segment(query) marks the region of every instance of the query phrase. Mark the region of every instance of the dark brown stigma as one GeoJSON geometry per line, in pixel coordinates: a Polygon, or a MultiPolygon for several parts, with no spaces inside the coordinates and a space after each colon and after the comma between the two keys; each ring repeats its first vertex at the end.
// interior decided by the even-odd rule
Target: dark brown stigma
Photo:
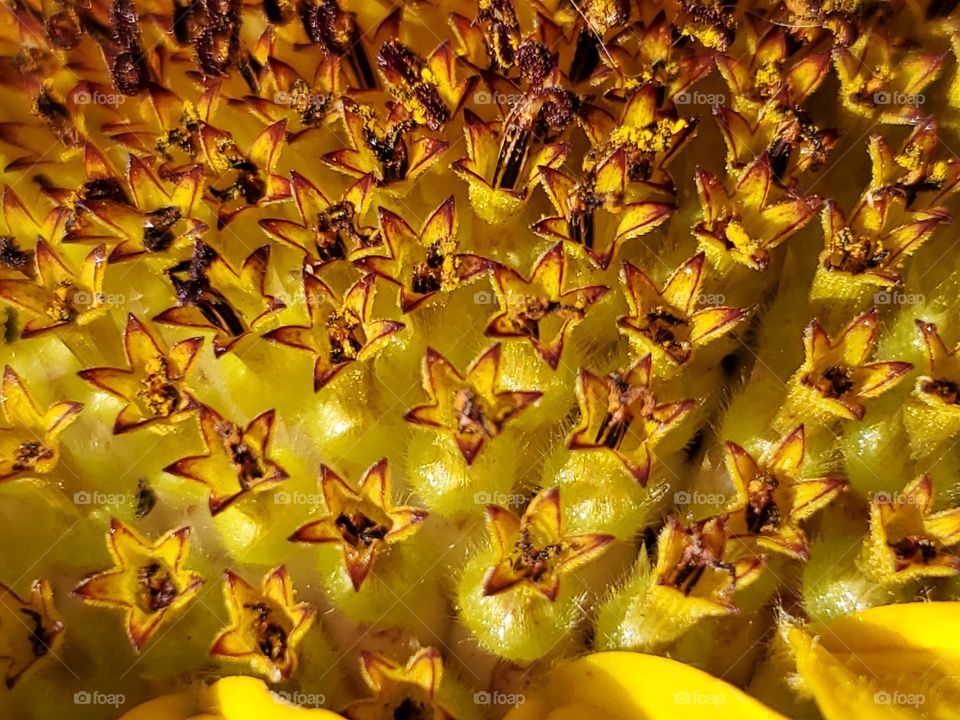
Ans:
{"type": "Polygon", "coordinates": [[[260,653],[276,664],[286,661],[288,650],[288,633],[281,625],[272,619],[273,610],[263,602],[243,606],[247,609],[254,611],[256,616],[252,623],[257,645],[260,653]]]}
{"type": "Polygon", "coordinates": [[[909,535],[896,542],[889,545],[898,559],[907,563],[916,562],[927,564],[936,558],[938,551],[937,545],[932,539],[916,535],[909,535]]]}
{"type": "Polygon", "coordinates": [[[774,530],[779,527],[782,520],[781,513],[776,503],[775,494],[780,483],[771,473],[761,472],[750,479],[747,487],[748,501],[746,509],[746,522],[748,530],[752,533],[758,535],[766,531],[774,530]]]}
{"type": "Polygon", "coordinates": [[[384,525],[377,522],[358,510],[348,513],[340,513],[335,520],[335,524],[343,539],[351,546],[358,549],[366,549],[383,540],[390,530],[384,525]]]}
{"type": "Polygon", "coordinates": [[[176,237],[173,228],[182,216],[179,208],[175,206],[167,206],[147,213],[146,212],[143,225],[143,244],[146,249],[153,252],[163,251],[170,247],[176,237]]]}
{"type": "Polygon", "coordinates": [[[179,592],[168,569],[158,562],[154,562],[139,568],[137,575],[138,588],[136,594],[137,606],[146,613],[154,613],[170,606],[179,592]]]}
{"type": "Polygon", "coordinates": [[[960,400],[960,387],[954,382],[950,380],[942,378],[923,380],[921,386],[922,392],[934,395],[941,399],[946,404],[953,405],[957,405],[960,400]]]}
{"type": "Polygon", "coordinates": [[[810,382],[809,375],[805,378],[806,382],[818,390],[823,397],[830,399],[837,399],[844,396],[853,389],[854,383],[851,370],[848,368],[840,366],[832,366],[825,371],[814,382],[810,382]]]}
{"type": "MultiPolygon", "coordinates": [[[[50,650],[50,646],[53,640],[54,633],[45,628],[41,614],[29,608],[21,608],[20,612],[29,618],[33,625],[30,632],[30,639],[32,655],[36,658],[44,657],[50,650]]],[[[55,623],[55,631],[59,630],[60,623],[55,623]]]]}

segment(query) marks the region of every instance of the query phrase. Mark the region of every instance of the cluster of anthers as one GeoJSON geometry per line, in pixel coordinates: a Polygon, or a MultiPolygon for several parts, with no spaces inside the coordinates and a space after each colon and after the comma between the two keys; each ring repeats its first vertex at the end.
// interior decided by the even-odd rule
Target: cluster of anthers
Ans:
{"type": "MultiPolygon", "coordinates": [[[[959,20],[945,2],[594,0],[526,4],[503,0],[402,3],[337,0],[56,0],[11,0],[0,35],[2,197],[0,288],[4,317],[0,482],[92,496],[87,505],[49,504],[67,523],[106,530],[112,567],[83,556],[87,577],[38,579],[27,597],[0,586],[0,660],[11,688],[39,660],[57,656],[83,603],[123,609],[127,637],[137,653],[199,600],[213,562],[221,563],[229,624],[206,639],[212,662],[242,662],[272,682],[291,681],[328,605],[381,632],[412,582],[447,571],[457,580],[432,586],[484,652],[521,665],[588,646],[663,651],[699,621],[736,612],[741,591],[766,575],[761,606],[787,587],[811,556],[816,514],[833,502],[846,523],[863,526],[857,572],[891,592],[959,573],[960,510],[934,509],[935,450],[960,432],[960,365],[929,316],[894,299],[933,286],[911,262],[952,218],[960,171],[947,146],[957,138],[959,20]],[[908,478],[849,479],[850,450],[880,398],[897,397],[905,410],[879,431],[909,447],[908,478]],[[719,502],[700,503],[703,477],[717,480],[719,502]],[[911,391],[904,383],[922,346],[928,355],[911,391]],[[288,565],[294,565],[311,602],[297,602],[288,565]],[[309,513],[285,499],[315,489],[309,513]],[[319,572],[297,561],[305,551],[319,555],[319,572]],[[115,491],[134,503],[97,502],[115,491]],[[203,559],[187,555],[199,536],[203,559]]],[[[361,674],[374,698],[343,703],[348,718],[453,717],[440,687],[442,656],[414,623],[396,622],[415,649],[412,658],[364,652],[361,674]]],[[[31,572],[46,554],[1,569],[31,572]]],[[[925,307],[944,323],[955,304],[925,307]]]]}

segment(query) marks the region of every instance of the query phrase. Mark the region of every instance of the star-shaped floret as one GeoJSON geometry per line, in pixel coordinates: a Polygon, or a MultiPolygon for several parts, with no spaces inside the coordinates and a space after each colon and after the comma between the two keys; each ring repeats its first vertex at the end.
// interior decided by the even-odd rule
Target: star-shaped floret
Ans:
{"type": "Polygon", "coordinates": [[[106,255],[105,245],[98,245],[85,257],[79,274],[68,268],[48,243],[39,238],[34,255],[35,268],[29,273],[30,277],[0,277],[0,298],[24,312],[28,318],[22,329],[22,337],[26,338],[74,324],[84,325],[106,313],[110,305],[108,297],[102,292],[106,255]]]}
{"type": "Polygon", "coordinates": [[[733,539],[753,540],[761,548],[803,560],[808,557],[808,539],[800,523],[828,504],[846,488],[846,481],[835,477],[797,478],[804,460],[806,449],[806,438],[804,428],[801,424],[765,457],[758,461],[742,447],[732,442],[727,442],[725,448],[725,462],[737,495],[737,511],[728,519],[727,534],[733,539]]]}
{"type": "Polygon", "coordinates": [[[416,128],[416,122],[408,117],[399,117],[398,112],[405,115],[405,111],[395,109],[384,124],[380,122],[372,108],[347,97],[343,97],[340,102],[344,124],[351,141],[351,147],[340,149],[326,154],[321,158],[335,169],[357,178],[372,173],[381,186],[415,179],[435,163],[448,146],[447,142],[420,133],[416,128]]]}
{"type": "Polygon", "coordinates": [[[10,588],[0,583],[0,667],[6,666],[4,674],[6,686],[11,688],[30,670],[38,663],[51,656],[55,657],[63,639],[64,625],[53,603],[53,592],[50,583],[43,579],[38,579],[31,585],[29,599],[23,599],[10,588]]]}
{"type": "Polygon", "coordinates": [[[711,109],[727,149],[727,162],[736,175],[764,153],[768,153],[774,179],[795,194],[800,194],[799,177],[807,171],[814,171],[824,166],[841,133],[836,129],[821,129],[803,112],[786,104],[787,89],[782,89],[780,95],[765,102],[756,113],[756,117],[747,117],[729,107],[718,105],[711,109]]]}
{"type": "Polygon", "coordinates": [[[309,315],[309,325],[284,326],[268,332],[264,337],[269,340],[312,353],[315,357],[314,376],[314,390],[318,391],[333,379],[343,368],[356,361],[363,362],[375,356],[389,341],[391,337],[405,327],[402,322],[373,318],[376,274],[369,273],[354,283],[347,291],[342,300],[325,283],[304,269],[303,277],[306,305],[309,315]]]}
{"type": "Polygon", "coordinates": [[[256,417],[245,427],[230,422],[208,407],[202,407],[199,412],[200,426],[207,450],[204,455],[185,457],[164,468],[165,472],[196,481],[210,488],[209,508],[212,515],[216,515],[244,496],[262,492],[275,486],[287,478],[289,474],[271,457],[270,444],[275,418],[274,410],[265,411],[256,417]]]}
{"type": "Polygon", "coordinates": [[[81,403],[66,401],[55,403],[45,410],[41,410],[31,396],[15,371],[7,365],[4,370],[0,391],[0,406],[3,412],[4,426],[0,428],[0,482],[22,477],[36,477],[50,474],[58,465],[60,460],[59,435],[73,422],[83,407],[81,403]]]}
{"type": "Polygon", "coordinates": [[[199,147],[211,174],[221,181],[221,187],[209,186],[208,191],[220,204],[218,211],[218,227],[225,226],[243,212],[255,207],[287,200],[291,193],[289,179],[276,173],[276,167],[286,142],[286,118],[265,128],[253,141],[246,152],[242,151],[230,133],[222,131],[205,122],[199,122],[199,147]],[[224,177],[230,182],[222,182],[224,177]]]}
{"type": "Polygon", "coordinates": [[[557,597],[563,575],[588,562],[603,552],[614,539],[612,535],[597,533],[567,534],[563,533],[559,488],[555,487],[540,492],[533,498],[520,518],[507,508],[489,504],[486,509],[488,529],[495,550],[495,563],[484,576],[483,593],[487,596],[498,594],[520,585],[530,586],[552,602],[557,597]]]}
{"type": "Polygon", "coordinates": [[[702,252],[688,260],[675,270],[661,291],[644,272],[627,262],[623,264],[621,279],[630,314],[619,319],[618,325],[622,331],[635,338],[650,351],[663,355],[673,364],[682,365],[690,359],[697,348],[707,344],[732,328],[746,316],[746,311],[732,307],[714,306],[696,310],[706,256],[702,252]]]}
{"type": "Polygon", "coordinates": [[[421,509],[393,504],[387,461],[381,460],[369,468],[364,475],[358,489],[354,489],[327,466],[322,466],[320,483],[326,506],[326,515],[302,526],[289,537],[291,541],[309,543],[336,543],[341,545],[346,569],[355,590],[359,590],[373,567],[378,555],[390,546],[407,538],[418,531],[427,513],[421,509]]]}
{"type": "Polygon", "coordinates": [[[727,257],[734,262],[755,270],[765,270],[771,261],[771,251],[804,226],[813,216],[820,203],[817,197],[784,199],[774,203],[768,203],[772,179],[772,172],[768,154],[764,153],[743,171],[732,190],[728,190],[717,176],[698,168],[695,177],[699,199],[704,219],[695,226],[693,231],[703,247],[713,256],[727,257]]]}
{"type": "Polygon", "coordinates": [[[886,188],[871,192],[858,204],[849,222],[834,200],[828,200],[823,208],[822,221],[825,246],[818,260],[823,270],[850,283],[886,286],[894,285],[900,281],[899,267],[928,240],[937,226],[951,220],[950,214],[943,208],[911,212],[905,210],[902,195],[898,190],[886,188]]]}
{"type": "Polygon", "coordinates": [[[81,220],[91,219],[76,224],[64,238],[64,242],[106,242],[114,245],[108,259],[112,262],[129,258],[148,252],[159,253],[179,246],[195,238],[207,229],[207,225],[195,218],[202,198],[203,186],[203,166],[195,165],[179,173],[173,181],[173,189],[167,190],[142,160],[130,154],[127,172],[133,203],[117,202],[115,193],[100,197],[88,197],[77,203],[90,215],[81,215],[81,220]]]}
{"type": "Polygon", "coordinates": [[[870,511],[870,531],[861,559],[868,571],[882,582],[898,584],[922,578],[948,577],[960,574],[960,556],[948,549],[960,543],[960,507],[933,513],[934,497],[933,483],[928,475],[922,475],[906,485],[902,491],[893,494],[879,493],[872,499],[870,511]]]}
{"type": "Polygon", "coordinates": [[[78,373],[81,378],[127,403],[116,417],[113,430],[116,435],[154,422],[178,419],[196,409],[198,404],[186,383],[186,377],[202,344],[202,338],[192,338],[179,342],[167,349],[141,321],[129,313],[124,334],[124,344],[127,368],[100,367],[82,370],[78,373]]]}
{"type": "Polygon", "coordinates": [[[724,615],[736,612],[733,597],[737,591],[747,586],[758,578],[764,566],[764,558],[755,556],[732,558],[731,545],[726,529],[727,516],[718,516],[685,527],[675,518],[669,519],[658,537],[656,563],[652,572],[658,592],[666,593],[684,615],[689,619],[724,615]]]}
{"type": "Polygon", "coordinates": [[[960,190],[960,162],[955,157],[937,158],[937,151],[943,149],[943,142],[938,136],[937,122],[932,118],[927,118],[916,125],[896,153],[887,140],[879,133],[872,133],[869,140],[869,153],[872,165],[872,174],[868,192],[872,192],[893,187],[905,193],[908,207],[929,207],[960,190]],[[918,202],[918,196],[922,197],[922,201],[918,202]]]}
{"type": "Polygon", "coordinates": [[[62,236],[69,224],[70,212],[61,206],[51,209],[38,220],[12,187],[5,187],[0,196],[0,256],[0,277],[35,277],[37,269],[33,251],[20,248],[33,248],[38,238],[48,241],[62,236]]]}
{"type": "Polygon", "coordinates": [[[945,344],[939,335],[936,324],[917,319],[916,324],[922,336],[927,349],[928,362],[926,373],[918,377],[912,394],[929,406],[954,417],[960,417],[960,353],[960,344],[951,351],[945,344]]]}
{"type": "Polygon", "coordinates": [[[475,75],[458,81],[456,77],[456,58],[448,41],[441,43],[426,60],[397,39],[386,41],[380,48],[377,59],[377,66],[385,82],[386,89],[400,103],[415,122],[434,131],[440,130],[456,113],[477,80],[475,75]]]}
{"type": "Polygon", "coordinates": [[[569,436],[568,445],[571,449],[602,448],[612,452],[627,468],[642,486],[646,484],[652,460],[652,449],[662,436],[682,420],[694,406],[694,400],[685,400],[663,403],[659,403],[652,387],[652,356],[647,354],[625,370],[599,376],[587,370],[581,370],[576,389],[578,403],[580,408],[580,420],[569,436]]]}
{"type": "Polygon", "coordinates": [[[433,720],[453,720],[453,716],[444,708],[438,696],[443,670],[443,660],[436,648],[420,648],[404,665],[380,655],[364,652],[361,656],[361,674],[373,697],[350,704],[342,713],[350,720],[381,720],[386,717],[393,718],[429,718],[433,720]]]}
{"type": "Polygon", "coordinates": [[[910,363],[901,361],[867,362],[876,344],[879,330],[878,314],[875,308],[856,317],[834,341],[816,319],[811,322],[805,334],[805,361],[798,375],[800,384],[811,392],[817,405],[829,414],[842,418],[860,420],[866,412],[864,401],[886,392],[913,368],[910,363]]]}
{"type": "Polygon", "coordinates": [[[560,170],[545,167],[541,169],[541,182],[558,215],[544,218],[533,225],[532,230],[545,238],[563,240],[585,253],[588,259],[600,268],[607,267],[623,243],[632,238],[642,236],[665,221],[674,209],[670,204],[656,202],[624,203],[627,162],[625,153],[618,150],[597,166],[585,172],[578,178],[560,170]],[[600,209],[619,218],[619,226],[614,234],[598,231],[597,224],[601,222],[600,209]],[[597,242],[603,236],[610,237],[609,241],[597,242]]]}
{"type": "Polygon", "coordinates": [[[203,581],[199,575],[184,568],[188,552],[189,527],[182,527],[167,533],[155,542],[146,539],[114,517],[111,522],[107,540],[114,567],[90,576],[77,585],[73,593],[91,604],[124,609],[126,633],[135,651],[139,652],[164,621],[184,608],[198,592],[203,581]]]}
{"type": "Polygon", "coordinates": [[[670,112],[658,107],[658,96],[663,90],[656,82],[648,82],[635,89],[624,107],[618,122],[610,121],[605,113],[594,112],[587,120],[594,146],[585,157],[585,169],[592,169],[618,150],[624,156],[626,181],[639,184],[648,188],[672,194],[676,188],[666,168],[693,135],[697,125],[697,118],[678,118],[676,112],[670,112]]]}
{"type": "Polygon", "coordinates": [[[269,235],[305,253],[305,260],[315,271],[333,261],[352,258],[355,253],[380,245],[382,241],[376,228],[362,225],[362,220],[372,200],[375,181],[373,174],[365,175],[350,185],[343,193],[339,201],[334,202],[326,197],[317,187],[301,174],[294,171],[291,175],[293,192],[301,222],[275,218],[260,219],[259,224],[269,235]]]}
{"type": "Polygon", "coordinates": [[[450,436],[456,443],[467,463],[471,464],[486,442],[492,440],[503,431],[504,425],[512,418],[540,398],[542,393],[535,391],[499,391],[501,346],[497,343],[475,360],[464,375],[433,349],[428,349],[423,368],[423,387],[431,399],[431,404],[417,406],[406,414],[405,419],[416,424],[428,426],[450,436]]]}
{"type": "Polygon", "coordinates": [[[490,262],[477,255],[458,252],[459,244],[459,228],[454,197],[450,196],[424,222],[419,232],[415,231],[401,216],[383,207],[379,208],[379,224],[390,255],[384,256],[372,251],[357,260],[358,265],[389,279],[400,287],[400,305],[405,314],[439,293],[451,291],[467,280],[489,269],[490,262]]]}
{"type": "Polygon", "coordinates": [[[235,270],[220,254],[207,244],[197,240],[193,257],[171,268],[168,272],[177,297],[177,304],[156,316],[154,320],[165,324],[213,331],[213,353],[218,357],[235,348],[240,341],[252,333],[266,317],[284,308],[284,304],[274,296],[265,293],[265,282],[271,247],[264,245],[248,256],[239,270],[235,270]]]}
{"type": "Polygon", "coordinates": [[[594,84],[613,84],[604,94],[615,100],[628,100],[637,89],[650,82],[662,88],[664,98],[674,98],[713,70],[715,63],[715,53],[705,53],[693,44],[676,41],[674,24],[666,12],[660,10],[649,23],[642,19],[606,43],[606,52],[599,53],[601,65],[591,78],[594,84]]]}
{"type": "Polygon", "coordinates": [[[508,266],[498,265],[493,272],[500,310],[489,320],[485,334],[492,337],[526,339],[553,370],[559,365],[565,339],[570,330],[584,318],[589,308],[607,292],[608,288],[602,285],[586,286],[563,291],[567,265],[562,243],[558,243],[539,258],[526,279],[508,266]]]}
{"type": "Polygon", "coordinates": [[[505,121],[485,122],[470,110],[464,110],[464,128],[467,156],[452,163],[452,170],[467,183],[471,205],[475,213],[485,222],[492,224],[502,223],[520,211],[538,183],[542,167],[559,167],[570,151],[570,145],[559,142],[551,142],[532,148],[530,139],[522,142],[523,134],[518,132],[516,152],[509,156],[506,170],[501,167],[501,147],[507,143],[507,134],[511,130],[505,121]]]}
{"type": "Polygon", "coordinates": [[[252,671],[266,677],[273,683],[291,678],[298,666],[297,647],[315,620],[316,610],[307,603],[295,603],[293,583],[285,567],[281,565],[265,575],[259,592],[238,575],[228,570],[224,574],[224,594],[231,623],[215,638],[210,651],[211,655],[249,664],[252,671]]]}
{"type": "Polygon", "coordinates": [[[797,53],[791,47],[785,31],[777,27],[771,28],[767,22],[755,22],[750,17],[744,26],[747,31],[748,58],[720,55],[717,59],[717,67],[727,84],[734,102],[739,106],[753,107],[779,95],[792,106],[800,106],[818,88],[829,73],[831,56],[829,50],[824,50],[805,54],[797,53]],[[780,93],[785,87],[787,94],[780,93]]]}
{"type": "Polygon", "coordinates": [[[885,28],[883,22],[864,33],[849,47],[836,47],[833,52],[834,66],[841,86],[840,97],[845,107],[852,112],[884,123],[913,124],[920,118],[919,106],[922,102],[924,89],[937,78],[944,66],[944,54],[914,48],[891,36],[885,28]]]}

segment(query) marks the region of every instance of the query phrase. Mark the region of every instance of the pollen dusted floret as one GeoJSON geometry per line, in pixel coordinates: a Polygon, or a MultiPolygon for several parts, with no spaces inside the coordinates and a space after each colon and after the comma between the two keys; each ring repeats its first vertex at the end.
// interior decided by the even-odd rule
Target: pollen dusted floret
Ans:
{"type": "Polygon", "coordinates": [[[955,652],[960,594],[960,354],[960,247],[949,234],[960,207],[960,8],[956,0],[575,0],[571,2],[315,0],[14,0],[0,23],[0,390],[0,670],[0,716],[25,720],[164,712],[229,720],[287,716],[371,720],[653,717],[701,712],[704,698],[736,717],[950,716],[960,688],[955,652]]]}

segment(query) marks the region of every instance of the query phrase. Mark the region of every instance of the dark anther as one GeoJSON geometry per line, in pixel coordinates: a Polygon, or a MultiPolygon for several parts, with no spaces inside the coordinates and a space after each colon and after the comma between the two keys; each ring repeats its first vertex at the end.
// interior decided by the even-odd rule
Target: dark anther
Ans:
{"type": "Polygon", "coordinates": [[[143,240],[145,248],[150,251],[162,251],[168,248],[176,237],[172,229],[175,224],[181,219],[181,212],[177,206],[168,206],[145,214],[143,240]]]}
{"type": "Polygon", "coordinates": [[[76,16],[68,11],[59,11],[46,20],[45,26],[46,32],[52,44],[61,49],[72,49],[80,41],[81,35],[76,16]]]}
{"type": "Polygon", "coordinates": [[[159,563],[154,562],[140,568],[137,575],[139,586],[137,601],[140,608],[146,612],[153,613],[165,608],[172,604],[178,593],[176,586],[169,571],[159,563]]]}
{"type": "Polygon", "coordinates": [[[31,650],[34,657],[39,658],[44,656],[49,652],[52,639],[52,634],[44,627],[42,616],[34,610],[27,608],[21,608],[21,612],[30,619],[33,624],[30,636],[31,650]]]}
{"type": "Polygon", "coordinates": [[[355,511],[350,514],[342,513],[335,519],[335,524],[344,540],[354,548],[368,548],[376,542],[383,540],[388,532],[388,528],[368,517],[360,511],[355,511]]]}
{"type": "Polygon", "coordinates": [[[32,253],[22,250],[18,247],[14,238],[10,236],[0,236],[0,265],[6,268],[21,271],[19,272],[27,273],[32,261],[32,253]]]}

